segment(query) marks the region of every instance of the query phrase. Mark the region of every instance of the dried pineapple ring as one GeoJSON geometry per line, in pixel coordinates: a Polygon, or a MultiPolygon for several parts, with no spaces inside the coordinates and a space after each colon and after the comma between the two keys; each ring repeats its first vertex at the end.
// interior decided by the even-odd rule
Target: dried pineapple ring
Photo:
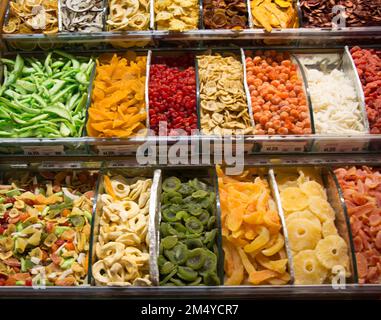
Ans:
{"type": "Polygon", "coordinates": [[[303,218],[304,219],[294,219],[290,221],[287,227],[291,249],[294,251],[300,251],[310,249],[314,249],[317,244],[321,238],[321,230],[312,222],[308,220],[303,218]]]}
{"type": "Polygon", "coordinates": [[[322,233],[324,238],[331,235],[338,235],[338,232],[334,222],[334,220],[329,219],[325,221],[322,226],[322,233]]]}
{"type": "Polygon", "coordinates": [[[313,196],[309,198],[309,207],[312,212],[318,217],[321,222],[323,222],[329,219],[334,220],[335,218],[335,213],[333,209],[329,203],[324,199],[320,197],[316,196],[313,196]]]}
{"type": "Polygon", "coordinates": [[[339,236],[335,235],[331,235],[319,241],[316,247],[316,255],[321,264],[327,268],[330,269],[337,265],[345,267],[348,263],[349,258],[347,253],[348,249],[347,245],[343,238],[339,236]]]}
{"type": "Polygon", "coordinates": [[[307,210],[303,210],[305,211],[300,211],[294,212],[288,215],[286,219],[286,224],[288,225],[290,222],[291,221],[295,219],[299,219],[303,218],[308,220],[313,223],[319,229],[321,229],[321,225],[320,221],[314,214],[307,210]]]}
{"type": "Polygon", "coordinates": [[[317,258],[314,250],[304,250],[295,255],[293,259],[295,274],[295,284],[303,285],[314,284],[322,284],[326,278],[328,274],[328,270],[321,264],[317,258]]]}
{"type": "Polygon", "coordinates": [[[308,196],[299,188],[294,187],[290,187],[283,190],[280,195],[283,208],[288,211],[299,211],[305,209],[308,205],[309,201],[308,200],[308,196]]]}
{"type": "Polygon", "coordinates": [[[319,196],[325,199],[327,199],[327,197],[326,193],[321,185],[315,181],[309,181],[300,185],[300,189],[308,195],[311,196],[319,196]]]}

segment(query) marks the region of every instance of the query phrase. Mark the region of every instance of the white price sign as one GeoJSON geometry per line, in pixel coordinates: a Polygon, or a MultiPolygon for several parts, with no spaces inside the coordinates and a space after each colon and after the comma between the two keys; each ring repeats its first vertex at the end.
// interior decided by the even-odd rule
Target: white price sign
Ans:
{"type": "Polygon", "coordinates": [[[306,146],[306,142],[305,141],[283,142],[269,141],[267,142],[263,142],[262,144],[261,151],[264,152],[272,153],[283,152],[302,152],[304,151],[306,146]]]}
{"type": "Polygon", "coordinates": [[[366,147],[367,143],[362,141],[339,142],[338,142],[320,141],[315,143],[315,148],[320,152],[345,153],[358,152],[359,152],[363,151],[366,147]]]}
{"type": "Polygon", "coordinates": [[[54,146],[23,146],[22,148],[24,152],[25,155],[34,156],[52,156],[63,155],[65,154],[63,145],[58,145],[54,146]]]}
{"type": "Polygon", "coordinates": [[[128,155],[135,154],[137,150],[138,146],[132,145],[106,145],[104,146],[98,146],[96,147],[99,155],[106,156],[115,156],[128,155]]]}

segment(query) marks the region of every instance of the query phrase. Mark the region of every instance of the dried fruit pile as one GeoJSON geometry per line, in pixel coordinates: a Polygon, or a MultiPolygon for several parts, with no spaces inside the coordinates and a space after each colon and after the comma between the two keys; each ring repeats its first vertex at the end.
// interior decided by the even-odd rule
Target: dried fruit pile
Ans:
{"type": "Polygon", "coordinates": [[[155,21],[157,25],[157,30],[185,31],[189,30],[198,29],[199,19],[199,0],[155,0],[155,21]]]}
{"type": "Polygon", "coordinates": [[[58,32],[58,0],[11,0],[9,2],[10,10],[9,19],[3,29],[4,33],[37,33],[52,34],[58,32]]]}
{"type": "Polygon", "coordinates": [[[377,51],[373,49],[362,49],[358,47],[351,48],[351,53],[353,58],[362,84],[365,97],[366,106],[370,128],[372,134],[381,134],[381,51],[377,51]]]}
{"type": "Polygon", "coordinates": [[[248,17],[248,11],[246,1],[242,0],[203,0],[203,24],[206,29],[243,29],[247,27],[248,17]]]}
{"type": "Polygon", "coordinates": [[[94,192],[97,176],[89,172],[61,172],[57,173],[41,172],[39,177],[25,173],[7,178],[7,184],[0,187],[0,285],[49,285],[66,286],[81,285],[86,283],[88,270],[89,248],[94,192]]]}
{"type": "Polygon", "coordinates": [[[335,173],[343,190],[343,194],[350,219],[351,226],[356,255],[358,275],[359,275],[359,283],[366,283],[381,284],[381,174],[380,170],[364,167],[360,168],[352,167],[350,168],[340,168],[335,170],[335,173]]]}
{"type": "Polygon", "coordinates": [[[155,131],[159,135],[159,122],[167,122],[168,135],[178,135],[181,129],[185,131],[184,133],[190,135],[192,130],[197,129],[197,124],[196,79],[193,55],[173,58],[158,58],[156,62],[152,64],[150,70],[149,93],[149,97],[150,129],[155,131]]]}
{"type": "Polygon", "coordinates": [[[264,28],[266,31],[271,32],[273,28],[298,28],[298,20],[296,10],[294,7],[294,0],[252,0],[251,3],[251,10],[252,14],[253,24],[256,28],[264,28]]]}
{"type": "Polygon", "coordinates": [[[92,274],[97,285],[130,286],[128,285],[143,286],[150,286],[151,282],[149,273],[150,269],[149,263],[150,259],[149,250],[149,239],[148,235],[150,194],[151,190],[152,180],[140,178],[126,179],[121,176],[113,176],[105,175],[104,178],[105,193],[100,195],[101,210],[100,227],[99,234],[95,248],[96,256],[97,260],[92,267],[92,274]]]}
{"type": "Polygon", "coordinates": [[[87,131],[89,136],[96,137],[113,137],[126,138],[143,132],[145,128],[146,113],[145,94],[146,70],[146,64],[147,58],[144,56],[137,56],[133,53],[129,52],[126,57],[120,57],[114,54],[111,59],[106,55],[98,59],[92,95],[92,103],[89,109],[89,116],[87,124],[87,131]]]}
{"type": "Polygon", "coordinates": [[[248,110],[247,102],[244,87],[243,70],[242,63],[234,56],[228,56],[224,57],[218,54],[214,55],[208,55],[198,56],[199,79],[200,83],[201,115],[201,128],[204,134],[227,135],[239,133],[244,134],[250,134],[252,131],[252,125],[248,110]]]}
{"type": "Polygon", "coordinates": [[[106,22],[109,29],[114,31],[133,30],[148,30],[149,26],[150,16],[149,12],[150,6],[148,0],[109,0],[109,14],[107,22],[106,22]]]}
{"type": "Polygon", "coordinates": [[[255,134],[268,134],[272,135],[277,134],[285,135],[290,134],[311,134],[311,123],[309,111],[304,90],[303,83],[298,74],[297,65],[292,62],[289,53],[283,52],[271,51],[256,51],[254,57],[247,56],[246,60],[247,82],[250,93],[255,125],[255,134]]]}
{"type": "Polygon", "coordinates": [[[218,235],[218,230],[216,226],[215,205],[215,193],[210,191],[210,187],[196,178],[183,183],[177,177],[169,177],[163,181],[162,187],[163,191],[161,197],[161,209],[162,221],[160,225],[160,254],[158,260],[161,286],[180,286],[219,285],[220,281],[217,272],[218,249],[216,242],[218,235]]]}
{"type": "Polygon", "coordinates": [[[249,171],[245,171],[240,177],[226,176],[221,169],[217,168],[221,209],[223,248],[225,255],[225,285],[231,285],[250,284],[254,285],[265,284],[272,284],[276,285],[287,284],[290,280],[290,276],[287,270],[288,261],[285,249],[284,237],[281,231],[282,227],[275,203],[271,197],[271,193],[268,183],[265,178],[260,177],[249,171]]]}
{"type": "Polygon", "coordinates": [[[322,185],[321,178],[315,170],[308,171],[305,169],[299,170],[298,174],[288,173],[281,173],[277,174],[277,182],[279,186],[282,206],[286,217],[286,223],[291,250],[293,251],[293,262],[295,274],[295,284],[320,284],[328,282],[333,273],[334,267],[339,266],[346,269],[346,276],[348,276],[349,263],[348,248],[344,239],[339,236],[335,223],[335,212],[327,200],[327,195],[322,185]]]}

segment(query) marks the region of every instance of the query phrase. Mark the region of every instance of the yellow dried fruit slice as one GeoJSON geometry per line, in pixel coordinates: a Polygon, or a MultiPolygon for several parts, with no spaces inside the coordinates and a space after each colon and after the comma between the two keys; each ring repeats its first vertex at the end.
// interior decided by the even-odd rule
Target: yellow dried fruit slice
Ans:
{"type": "Polygon", "coordinates": [[[327,197],[326,193],[321,185],[315,181],[307,181],[309,182],[304,182],[304,183],[300,185],[300,189],[308,195],[311,196],[319,196],[325,199],[327,199],[327,197]]]}
{"type": "Polygon", "coordinates": [[[342,237],[335,235],[331,235],[319,241],[316,247],[316,255],[320,263],[327,268],[331,269],[335,266],[341,266],[345,267],[348,262],[348,248],[346,243],[342,237]]]}
{"type": "Polygon", "coordinates": [[[290,221],[287,227],[291,249],[294,251],[300,251],[310,249],[314,249],[321,238],[321,229],[317,228],[315,224],[307,219],[304,218],[300,219],[294,219],[290,221]]]}
{"type": "Polygon", "coordinates": [[[321,229],[321,225],[320,221],[313,213],[308,210],[303,210],[305,211],[300,211],[294,212],[288,215],[286,219],[286,224],[287,226],[290,222],[291,221],[295,219],[299,219],[303,218],[308,220],[314,223],[314,224],[319,230],[321,229]]]}
{"type": "Polygon", "coordinates": [[[308,206],[309,202],[308,196],[299,188],[294,187],[290,187],[285,189],[280,193],[282,205],[283,208],[288,211],[300,211],[304,209],[308,206]]]}
{"type": "Polygon", "coordinates": [[[319,261],[314,250],[303,250],[293,257],[293,261],[295,274],[295,284],[303,285],[316,284],[322,284],[328,275],[328,271],[319,261]]]}
{"type": "Polygon", "coordinates": [[[334,222],[334,220],[328,219],[322,225],[322,233],[324,238],[329,236],[332,235],[338,235],[338,232],[334,222]]]}
{"type": "Polygon", "coordinates": [[[334,220],[335,218],[335,212],[331,206],[328,202],[328,201],[318,196],[313,196],[309,198],[309,209],[318,217],[321,222],[325,222],[327,220],[334,220]]]}

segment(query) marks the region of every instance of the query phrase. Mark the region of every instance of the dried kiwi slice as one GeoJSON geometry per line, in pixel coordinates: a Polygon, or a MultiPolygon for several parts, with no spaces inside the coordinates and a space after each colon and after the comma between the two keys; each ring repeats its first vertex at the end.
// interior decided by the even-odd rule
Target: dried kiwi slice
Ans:
{"type": "Polygon", "coordinates": [[[171,249],[176,245],[178,241],[178,237],[176,236],[168,236],[164,238],[163,238],[161,242],[162,245],[164,249],[171,249]]]}
{"type": "Polygon", "coordinates": [[[166,237],[166,236],[170,235],[169,229],[168,228],[170,227],[169,223],[162,222],[160,225],[160,233],[162,237],[166,237]]]}
{"type": "Polygon", "coordinates": [[[201,240],[202,239],[196,238],[192,239],[189,239],[185,240],[185,244],[187,245],[188,249],[202,248],[203,246],[203,244],[201,240]]]}
{"type": "Polygon", "coordinates": [[[187,285],[189,286],[196,286],[200,285],[202,281],[202,277],[197,277],[196,280],[195,280],[192,282],[187,285]]]}
{"type": "Polygon", "coordinates": [[[177,265],[181,265],[185,263],[188,257],[188,250],[186,245],[182,243],[177,243],[176,246],[169,250],[164,250],[164,255],[173,263],[177,265]]]}
{"type": "Polygon", "coordinates": [[[163,190],[167,192],[171,191],[175,191],[179,190],[181,186],[181,182],[178,178],[174,177],[170,177],[166,179],[163,182],[162,186],[163,190]]]}
{"type": "Polygon", "coordinates": [[[193,178],[195,179],[189,181],[188,184],[196,190],[203,190],[207,191],[208,188],[207,185],[196,178],[193,178]]]}
{"type": "Polygon", "coordinates": [[[183,183],[182,182],[180,189],[178,191],[181,195],[186,196],[187,196],[191,195],[194,191],[193,186],[192,188],[189,184],[183,183]]]}
{"type": "Polygon", "coordinates": [[[217,266],[217,256],[212,251],[208,250],[205,249],[206,258],[204,264],[200,270],[199,271],[202,276],[203,276],[208,273],[212,272],[216,272],[217,266]]]}
{"type": "Polygon", "coordinates": [[[204,190],[200,190],[196,191],[192,193],[192,197],[196,199],[203,198],[207,197],[208,196],[208,192],[204,190]]]}
{"type": "Polygon", "coordinates": [[[180,220],[174,212],[169,208],[166,208],[162,213],[163,220],[167,222],[174,222],[180,220]]]}
{"type": "Polygon", "coordinates": [[[170,224],[169,224],[167,228],[169,235],[173,235],[179,237],[179,238],[183,238],[187,230],[181,223],[177,223],[175,222],[170,224]]]}
{"type": "Polygon", "coordinates": [[[194,270],[198,270],[199,269],[204,265],[206,258],[206,256],[205,249],[201,248],[196,248],[190,251],[189,250],[188,258],[186,262],[186,265],[194,270]]]}
{"type": "Polygon", "coordinates": [[[210,230],[214,228],[216,224],[216,218],[215,216],[211,216],[208,221],[207,225],[207,229],[210,230]]]}
{"type": "Polygon", "coordinates": [[[162,281],[160,281],[159,285],[162,286],[166,285],[166,284],[177,272],[177,268],[175,269],[170,273],[168,275],[164,277],[162,281]]]}
{"type": "Polygon", "coordinates": [[[186,220],[185,225],[188,231],[192,233],[201,233],[203,230],[203,225],[200,220],[195,217],[191,217],[186,220]]]}
{"type": "Polygon", "coordinates": [[[198,273],[191,268],[189,267],[178,267],[178,269],[177,276],[186,281],[193,281],[197,279],[198,273]]]}
{"type": "Polygon", "coordinates": [[[205,234],[203,242],[205,244],[209,244],[210,242],[213,246],[217,235],[217,229],[214,229],[210,231],[205,233],[205,234]]]}
{"type": "Polygon", "coordinates": [[[199,216],[203,211],[202,207],[199,204],[195,203],[188,203],[186,206],[188,212],[193,215],[195,216],[199,216]]]}
{"type": "Polygon", "coordinates": [[[163,255],[159,255],[158,259],[158,263],[159,267],[160,267],[166,263],[167,261],[167,260],[163,255]]]}
{"type": "Polygon", "coordinates": [[[176,218],[177,216],[178,220],[184,220],[184,222],[187,218],[191,217],[190,216],[187,211],[182,210],[176,213],[176,218]]]}
{"type": "Polygon", "coordinates": [[[217,275],[216,273],[212,272],[208,273],[207,273],[203,276],[204,284],[208,286],[216,286],[220,285],[220,280],[217,275]]]}
{"type": "Polygon", "coordinates": [[[199,222],[200,220],[203,225],[207,225],[209,220],[210,216],[209,212],[207,210],[203,210],[201,214],[198,216],[199,222]]]}
{"type": "Polygon", "coordinates": [[[176,286],[185,286],[186,284],[182,281],[181,280],[176,278],[172,278],[171,280],[170,278],[170,282],[174,284],[176,286]]]}
{"type": "Polygon", "coordinates": [[[170,273],[174,270],[176,269],[176,265],[169,261],[165,262],[160,268],[160,273],[165,275],[170,273]]]}

